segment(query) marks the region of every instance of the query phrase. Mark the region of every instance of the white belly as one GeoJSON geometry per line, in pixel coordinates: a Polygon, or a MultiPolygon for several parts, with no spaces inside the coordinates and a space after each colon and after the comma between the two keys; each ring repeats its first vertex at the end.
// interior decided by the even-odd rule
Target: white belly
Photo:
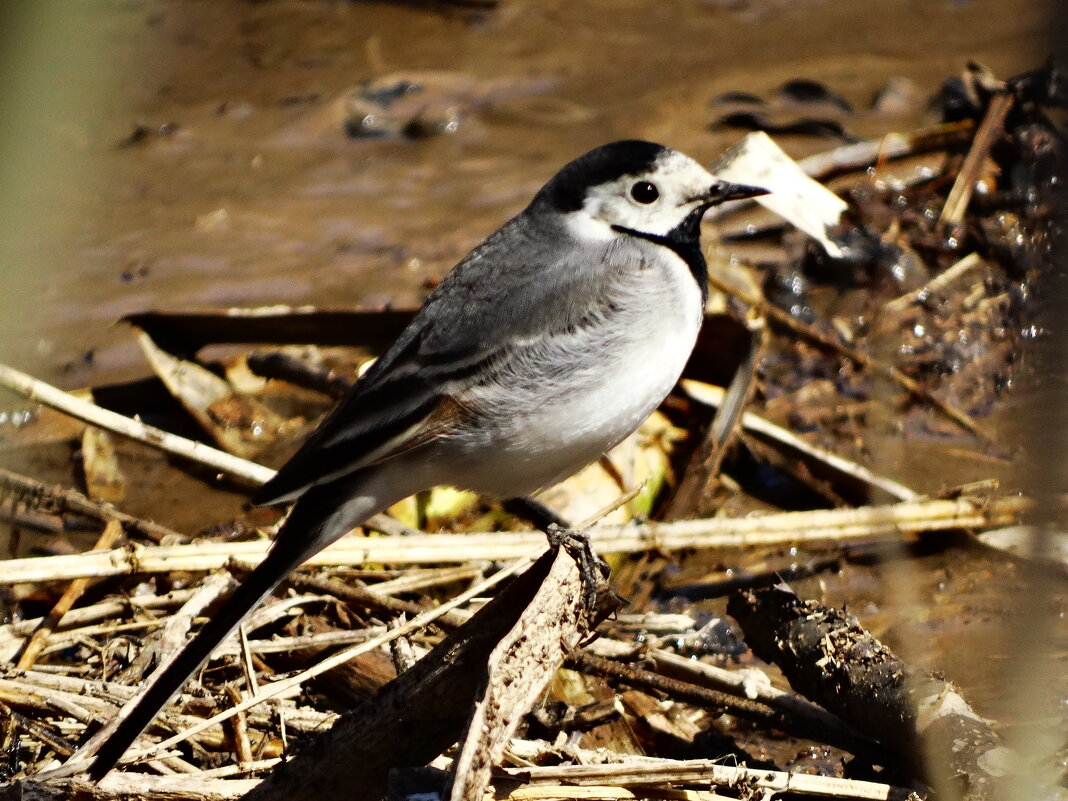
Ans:
{"type": "Polygon", "coordinates": [[[560,344],[549,357],[559,366],[556,374],[524,385],[524,380],[503,381],[476,400],[477,405],[507,411],[491,435],[469,450],[464,473],[468,487],[494,496],[528,494],[562,480],[603,454],[635,430],[674,387],[693,349],[703,316],[700,291],[682,261],[672,259],[658,278],[652,269],[636,278],[614,318],[589,332],[588,337],[560,344]]]}

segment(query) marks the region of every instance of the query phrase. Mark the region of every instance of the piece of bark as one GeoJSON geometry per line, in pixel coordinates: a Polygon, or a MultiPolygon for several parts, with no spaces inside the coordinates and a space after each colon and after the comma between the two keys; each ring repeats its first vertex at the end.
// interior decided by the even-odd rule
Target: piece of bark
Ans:
{"type": "Polygon", "coordinates": [[[759,658],[777,665],[797,692],[818,703],[899,754],[912,769],[936,790],[937,798],[979,801],[997,797],[998,766],[1009,761],[1009,753],[987,722],[974,713],[952,684],[924,671],[913,671],[861,626],[855,617],[843,611],[800,599],[787,588],[776,587],[733,595],[727,611],[741,623],[749,646],[759,658]]]}
{"type": "MultiPolygon", "coordinates": [[[[123,320],[146,331],[159,346],[178,357],[191,357],[204,346],[211,344],[312,344],[322,346],[360,346],[371,352],[382,352],[397,338],[415,315],[416,309],[386,309],[370,310],[330,308],[269,306],[256,308],[232,308],[208,311],[184,312],[151,311],[128,315],[123,320]]],[[[724,385],[728,382],[747,347],[749,332],[727,314],[708,314],[684,374],[691,378],[724,385]]]]}
{"type": "Polygon", "coordinates": [[[584,578],[579,561],[563,548],[558,550],[548,573],[530,602],[490,654],[486,670],[486,681],[472,709],[464,739],[454,762],[449,798],[453,801],[481,798],[490,783],[492,769],[500,762],[509,741],[526,713],[530,710],[568,654],[589,634],[594,610],[584,603],[584,578]]]}
{"type": "Polygon", "coordinates": [[[105,431],[89,426],[82,433],[82,468],[88,497],[96,501],[119,503],[125,499],[126,487],[125,478],[119,465],[118,459],[111,436],[105,431]]]}
{"type": "Polygon", "coordinates": [[[147,332],[141,331],[137,337],[142,351],[157,375],[172,394],[224,451],[245,459],[255,459],[267,448],[274,445],[283,426],[283,418],[255,399],[237,392],[227,381],[196,362],[177,357],[155,343],[147,332]]]}
{"type": "Polygon", "coordinates": [[[249,801],[319,801],[323,798],[344,797],[353,801],[377,801],[385,794],[390,770],[408,766],[423,766],[460,738],[474,701],[486,683],[487,664],[492,651],[513,628],[552,571],[557,560],[571,558],[552,548],[481,610],[410,669],[385,686],[372,700],[340,719],[330,730],[312,739],[258,787],[244,797],[249,801]]]}
{"type": "Polygon", "coordinates": [[[129,315],[123,320],[146,331],[156,343],[169,352],[182,357],[193,355],[207,344],[238,344],[249,343],[272,344],[362,345],[374,350],[383,350],[399,335],[415,314],[415,309],[369,310],[272,306],[256,308],[235,308],[198,312],[170,312],[152,311],[129,315]]]}

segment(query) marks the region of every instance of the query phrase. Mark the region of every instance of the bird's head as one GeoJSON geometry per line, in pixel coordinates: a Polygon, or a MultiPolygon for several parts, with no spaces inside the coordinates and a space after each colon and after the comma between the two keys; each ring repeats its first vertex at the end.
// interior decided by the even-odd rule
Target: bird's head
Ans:
{"type": "Polygon", "coordinates": [[[709,207],[726,201],[766,194],[767,190],[757,187],[730,183],[717,178],[692,158],[659,144],[636,140],[625,140],[601,146],[579,157],[562,168],[539,193],[538,201],[549,204],[554,211],[566,215],[566,222],[572,233],[585,238],[606,240],[625,232],[636,232],[647,237],[667,237],[688,222],[692,227],[709,207]]]}

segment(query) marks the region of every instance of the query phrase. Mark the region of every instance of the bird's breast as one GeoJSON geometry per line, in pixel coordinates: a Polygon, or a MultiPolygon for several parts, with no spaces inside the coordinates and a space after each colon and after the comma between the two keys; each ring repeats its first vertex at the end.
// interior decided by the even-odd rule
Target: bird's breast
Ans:
{"type": "Polygon", "coordinates": [[[484,448],[502,459],[471,460],[469,487],[492,494],[516,494],[517,485],[528,493],[557,482],[596,459],[635,430],[662,401],[678,380],[694,346],[703,315],[701,292],[684,262],[673,255],[652,268],[637,266],[615,289],[609,313],[593,316],[594,321],[580,328],[515,344],[515,354],[493,382],[474,391],[468,401],[494,422],[471,440],[471,454],[484,448]],[[478,464],[507,465],[506,469],[481,469],[478,464]]]}

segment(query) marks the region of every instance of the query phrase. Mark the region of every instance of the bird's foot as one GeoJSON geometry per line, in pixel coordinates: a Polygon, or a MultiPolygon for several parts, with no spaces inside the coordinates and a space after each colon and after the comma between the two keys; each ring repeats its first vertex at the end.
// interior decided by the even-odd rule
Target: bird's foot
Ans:
{"type": "Polygon", "coordinates": [[[592,546],[591,540],[586,532],[552,523],[546,527],[546,534],[552,547],[562,547],[576,560],[583,582],[583,601],[587,616],[592,620],[598,607],[598,595],[601,588],[606,585],[610,574],[610,566],[597,555],[592,546]]]}

